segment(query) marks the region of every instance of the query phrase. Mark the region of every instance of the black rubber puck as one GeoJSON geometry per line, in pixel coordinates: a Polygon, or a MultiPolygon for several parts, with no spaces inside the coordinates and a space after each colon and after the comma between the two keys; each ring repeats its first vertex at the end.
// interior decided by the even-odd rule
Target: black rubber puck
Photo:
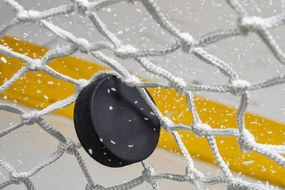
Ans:
{"type": "Polygon", "coordinates": [[[149,157],[156,147],[159,139],[160,131],[160,124],[159,120],[152,111],[152,110],[135,87],[130,87],[121,82],[118,78],[112,75],[106,75],[101,77],[84,88],[80,93],[75,103],[74,116],[74,122],[77,135],[83,147],[93,159],[106,166],[113,167],[120,167],[139,162],[149,157]]]}

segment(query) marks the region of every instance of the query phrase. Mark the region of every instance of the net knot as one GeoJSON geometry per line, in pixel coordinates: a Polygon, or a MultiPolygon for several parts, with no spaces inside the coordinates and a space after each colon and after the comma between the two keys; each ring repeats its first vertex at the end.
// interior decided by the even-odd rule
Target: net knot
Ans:
{"type": "Polygon", "coordinates": [[[21,178],[26,178],[24,177],[25,175],[24,176],[25,173],[12,172],[11,174],[10,172],[10,179],[13,180],[17,180],[17,181],[21,178]]]}
{"type": "Polygon", "coordinates": [[[232,80],[230,86],[229,84],[230,90],[230,92],[234,95],[238,96],[240,95],[250,87],[250,83],[248,81],[239,79],[234,79],[236,80],[232,80]]]}
{"type": "Polygon", "coordinates": [[[134,46],[130,45],[121,45],[123,46],[119,46],[115,51],[116,56],[117,56],[122,59],[126,59],[130,57],[134,57],[137,53],[138,51],[134,46]]]}
{"type": "Polygon", "coordinates": [[[237,178],[232,180],[228,183],[227,189],[230,190],[250,190],[248,187],[244,186],[243,182],[244,184],[244,181],[240,179],[238,179],[237,178]]]}
{"type": "Polygon", "coordinates": [[[243,34],[245,35],[249,33],[250,31],[254,32],[259,31],[263,28],[264,22],[264,21],[261,17],[253,16],[247,16],[245,17],[241,17],[238,21],[238,26],[243,34]]]}
{"type": "Polygon", "coordinates": [[[142,176],[148,183],[152,184],[153,182],[153,177],[155,176],[155,172],[154,168],[150,167],[148,167],[144,169],[142,173],[142,176]]]}
{"type": "Polygon", "coordinates": [[[86,16],[88,11],[89,11],[89,6],[90,4],[88,0],[73,0],[73,1],[75,4],[76,9],[79,15],[83,16],[84,17],[86,16]]]}
{"type": "Polygon", "coordinates": [[[21,118],[23,123],[28,125],[32,125],[33,124],[38,120],[40,116],[39,117],[38,111],[32,111],[22,114],[21,118]]]}
{"type": "Polygon", "coordinates": [[[24,182],[29,180],[29,173],[25,172],[17,173],[19,172],[12,172],[11,174],[10,172],[9,178],[12,182],[13,181],[14,184],[20,184],[24,182]]]}
{"type": "Polygon", "coordinates": [[[19,173],[13,172],[14,173],[10,173],[9,177],[10,181],[14,184],[19,185],[23,183],[25,184],[23,185],[25,185],[27,189],[35,189],[32,183],[29,179],[30,174],[27,172],[23,172],[19,173]]]}
{"type": "Polygon", "coordinates": [[[28,69],[32,71],[38,71],[42,70],[43,66],[43,65],[40,59],[34,59],[34,60],[28,63],[28,69]]]}
{"type": "Polygon", "coordinates": [[[181,78],[178,77],[173,80],[174,86],[178,93],[179,92],[181,94],[185,94],[185,93],[187,89],[187,83],[181,78]]]}
{"type": "Polygon", "coordinates": [[[140,80],[138,79],[139,78],[133,75],[131,75],[129,76],[124,79],[124,81],[127,85],[131,87],[136,87],[139,83],[140,85],[140,80]]]}
{"type": "Polygon", "coordinates": [[[193,181],[200,181],[200,179],[202,179],[204,177],[203,174],[196,170],[194,170],[196,169],[188,165],[186,168],[186,174],[189,179],[193,181]]]}
{"type": "Polygon", "coordinates": [[[86,54],[90,51],[91,47],[90,43],[88,42],[89,41],[83,38],[78,38],[76,41],[77,48],[81,51],[79,52],[81,52],[86,54]]]}
{"type": "Polygon", "coordinates": [[[180,34],[181,42],[181,46],[182,50],[186,53],[189,53],[192,47],[194,39],[193,38],[189,33],[182,33],[180,34]]]}
{"type": "Polygon", "coordinates": [[[30,21],[34,21],[38,19],[40,15],[40,12],[35,10],[24,10],[19,12],[18,11],[17,18],[17,19],[23,22],[30,21]]]}
{"type": "Polygon", "coordinates": [[[67,140],[65,143],[61,143],[59,146],[59,149],[66,151],[66,153],[70,154],[74,154],[77,147],[76,145],[72,140],[68,139],[67,140]]]}
{"type": "Polygon", "coordinates": [[[201,136],[205,136],[209,134],[211,130],[211,127],[206,123],[193,123],[191,126],[192,131],[198,136],[203,137],[201,136]]]}
{"type": "Polygon", "coordinates": [[[102,186],[97,184],[96,185],[88,183],[86,186],[86,190],[103,190],[106,189],[102,186]]]}
{"type": "Polygon", "coordinates": [[[245,129],[242,133],[238,138],[238,142],[240,149],[244,152],[248,152],[252,151],[252,147],[255,143],[255,139],[253,135],[247,130],[245,129]]]}
{"type": "Polygon", "coordinates": [[[169,133],[173,132],[172,131],[171,128],[173,125],[173,124],[172,120],[167,117],[163,117],[162,121],[162,125],[161,126],[169,133]]]}
{"type": "Polygon", "coordinates": [[[20,177],[16,175],[18,174],[16,173],[10,173],[9,179],[15,184],[18,185],[22,183],[21,181],[22,181],[20,177]]]}
{"type": "Polygon", "coordinates": [[[84,79],[78,79],[77,82],[76,88],[76,92],[80,92],[84,87],[88,85],[88,80],[84,79]]]}

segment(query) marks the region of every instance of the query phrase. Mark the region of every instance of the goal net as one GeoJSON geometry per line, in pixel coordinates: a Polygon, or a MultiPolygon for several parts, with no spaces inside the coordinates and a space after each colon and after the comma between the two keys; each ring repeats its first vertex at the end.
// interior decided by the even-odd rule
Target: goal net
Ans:
{"type": "MultiPolygon", "coordinates": [[[[248,130],[244,120],[248,105],[250,93],[253,91],[285,83],[285,77],[281,74],[271,78],[256,82],[249,82],[245,80],[225,61],[209,53],[205,47],[226,39],[241,36],[246,37],[252,33],[262,41],[280,64],[285,64],[285,55],[278,41],[271,33],[272,29],[285,25],[285,12],[268,17],[253,16],[244,8],[243,3],[237,0],[228,0],[221,3],[226,3],[238,17],[234,28],[216,30],[195,38],[189,31],[183,31],[172,22],[159,7],[155,0],[98,0],[94,1],[82,0],[71,0],[66,4],[46,10],[39,11],[25,9],[21,4],[14,0],[4,0],[15,12],[15,17],[0,27],[0,36],[2,37],[12,28],[20,24],[35,23],[48,30],[67,42],[68,45],[58,46],[50,50],[40,59],[35,59],[23,54],[14,51],[5,44],[0,45],[0,53],[22,61],[26,64],[0,86],[0,93],[4,92],[26,73],[42,71],[53,77],[74,85],[75,93],[66,98],[55,102],[41,110],[26,111],[15,105],[6,103],[0,103],[0,109],[9,112],[17,114],[21,117],[21,121],[0,131],[1,138],[26,125],[36,124],[59,142],[57,150],[51,155],[26,171],[18,171],[8,160],[0,159],[0,166],[9,173],[9,178],[4,182],[0,184],[0,189],[15,184],[24,184],[28,190],[36,188],[30,178],[38,172],[49,166],[67,153],[75,156],[82,171],[87,180],[86,189],[132,189],[147,181],[154,189],[159,189],[158,180],[168,180],[193,183],[197,189],[204,189],[204,186],[222,183],[227,184],[228,189],[277,189],[273,185],[262,183],[249,182],[233,175],[228,165],[221,155],[217,146],[216,137],[222,136],[235,137],[240,149],[244,152],[255,152],[273,161],[285,168],[285,145],[264,144],[258,143],[252,133],[248,130]],[[105,74],[112,74],[118,77],[123,82],[129,86],[137,88],[159,119],[164,130],[173,136],[187,162],[187,166],[183,175],[168,173],[159,173],[146,161],[142,161],[143,170],[141,175],[127,182],[110,187],[104,187],[94,182],[90,175],[83,159],[78,150],[82,145],[64,136],[61,132],[49,125],[43,116],[68,106],[74,102],[82,89],[91,82],[105,74]],[[101,10],[114,4],[123,2],[134,4],[141,4],[148,12],[156,23],[166,32],[176,38],[175,43],[159,49],[155,48],[143,49],[138,48],[131,44],[123,43],[117,35],[109,29],[97,14],[101,10]],[[230,128],[214,128],[201,120],[196,108],[192,92],[200,92],[227,93],[240,98],[236,121],[237,125],[230,128]],[[185,54],[194,56],[206,64],[218,69],[222,75],[228,78],[228,84],[196,83],[186,82],[182,77],[178,76],[154,63],[151,58],[166,56],[180,50],[185,54]],[[144,88],[171,88],[175,90],[186,98],[193,120],[192,124],[188,125],[174,122],[157,108],[148,95],[144,88]],[[112,69],[93,74],[90,79],[76,79],[49,67],[49,63],[55,59],[75,54],[77,51],[92,56],[112,69]],[[217,163],[224,175],[210,177],[200,171],[196,168],[192,157],[189,153],[179,135],[178,131],[187,131],[207,140],[217,163]],[[101,35],[105,37],[104,41],[91,41],[77,36],[53,23],[48,19],[63,15],[69,15],[76,14],[89,19],[101,35]],[[155,79],[147,82],[131,72],[119,61],[101,51],[106,50],[113,52],[116,57],[123,60],[130,59],[142,66],[146,71],[156,76],[155,79]]],[[[285,2],[281,1],[280,5],[284,6],[285,2]]]]}

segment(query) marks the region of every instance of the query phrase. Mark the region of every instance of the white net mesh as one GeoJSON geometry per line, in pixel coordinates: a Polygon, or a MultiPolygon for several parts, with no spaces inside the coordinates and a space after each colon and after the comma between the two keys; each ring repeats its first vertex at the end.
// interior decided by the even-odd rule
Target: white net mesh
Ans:
{"type": "Polygon", "coordinates": [[[59,141],[58,149],[48,158],[39,163],[29,170],[22,172],[17,171],[8,161],[1,159],[0,164],[10,174],[8,180],[0,184],[0,188],[15,184],[23,183],[27,189],[35,189],[30,177],[59,159],[65,152],[75,156],[87,180],[86,189],[131,189],[145,182],[150,183],[153,189],[159,189],[158,180],[169,180],[192,183],[199,189],[203,189],[204,185],[223,183],[227,184],[228,189],[275,189],[275,187],[265,184],[248,182],[233,176],[228,166],[221,156],[217,147],[215,136],[236,136],[240,149],[245,152],[256,152],[285,167],[285,159],[283,155],[285,151],[285,145],[274,145],[257,143],[253,135],[247,130],[244,120],[244,115],[248,104],[250,91],[285,83],[285,75],[280,75],[270,79],[254,83],[250,83],[240,78],[236,71],[232,69],[230,65],[204,50],[203,47],[224,39],[240,35],[246,36],[250,33],[256,33],[280,63],[285,65],[285,54],[271,34],[269,30],[285,24],[285,14],[264,18],[249,15],[242,5],[236,0],[230,0],[226,2],[239,17],[236,27],[231,29],[223,29],[208,33],[196,39],[189,33],[183,32],[172,24],[153,0],[125,0],[129,3],[142,3],[154,20],[166,31],[177,39],[176,43],[163,49],[138,49],[131,45],[122,43],[120,39],[106,27],[97,14],[101,9],[112,4],[119,3],[124,0],[100,0],[92,2],[85,0],[73,0],[68,4],[42,11],[26,10],[20,4],[13,0],[4,0],[16,13],[15,18],[0,27],[0,36],[4,35],[12,27],[22,23],[36,23],[49,30],[68,42],[70,44],[49,50],[42,59],[33,59],[25,55],[12,51],[8,46],[0,45],[0,52],[10,57],[22,60],[27,64],[18,71],[0,87],[0,92],[4,92],[8,88],[19,78],[28,72],[43,71],[56,78],[73,84],[77,87],[75,93],[63,100],[56,102],[41,110],[26,112],[18,107],[11,104],[0,104],[0,109],[21,115],[21,122],[0,131],[0,138],[25,125],[36,124],[59,141]],[[187,162],[187,167],[184,175],[179,175],[167,173],[157,173],[146,161],[142,162],[144,168],[142,175],[128,182],[112,187],[103,187],[94,183],[82,158],[77,149],[80,148],[80,144],[72,141],[48,124],[42,117],[57,110],[72,104],[83,87],[101,75],[107,73],[117,75],[126,85],[137,87],[160,120],[164,129],[173,135],[187,162]],[[148,58],[152,56],[162,56],[174,52],[181,48],[185,54],[191,54],[208,64],[219,69],[229,80],[228,85],[192,84],[188,84],[181,78],[175,76],[170,72],[152,63],[148,58]],[[213,128],[206,123],[202,123],[196,110],[192,95],[193,91],[225,92],[240,97],[240,103],[237,116],[237,127],[225,129],[219,128],[213,128]],[[175,124],[161,113],[151,101],[145,91],[146,87],[174,88],[178,92],[185,95],[190,110],[193,116],[193,123],[189,126],[181,124],[175,124]],[[76,80],[54,70],[47,65],[54,59],[74,54],[78,51],[92,55],[114,70],[97,73],[88,80],[76,80]],[[223,176],[209,177],[196,169],[191,157],[177,132],[180,130],[185,130],[207,139],[216,160],[223,173],[223,176]],[[74,12],[90,19],[99,32],[109,40],[107,41],[90,42],[82,38],[78,38],[71,33],[55,25],[46,19],[60,15],[73,13],[74,12]],[[142,82],[139,78],[132,74],[122,65],[117,61],[107,56],[99,50],[109,49],[120,59],[132,59],[136,61],[149,72],[167,80],[167,83],[155,82],[142,82]]]}

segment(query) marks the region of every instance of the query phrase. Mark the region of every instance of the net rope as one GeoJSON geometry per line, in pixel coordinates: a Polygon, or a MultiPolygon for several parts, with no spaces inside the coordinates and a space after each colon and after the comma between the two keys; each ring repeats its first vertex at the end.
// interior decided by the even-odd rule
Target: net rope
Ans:
{"type": "Polygon", "coordinates": [[[224,61],[204,50],[203,47],[225,39],[241,35],[246,36],[250,33],[254,33],[263,41],[274,56],[281,64],[285,64],[285,54],[269,31],[285,24],[285,13],[265,18],[249,15],[241,3],[236,0],[227,0],[226,2],[238,16],[236,27],[229,29],[222,29],[208,33],[196,39],[189,32],[183,32],[170,21],[159,7],[154,0],[100,0],[96,1],[80,0],[71,0],[68,4],[42,11],[24,9],[24,7],[14,0],[4,0],[15,12],[15,17],[0,27],[0,36],[4,35],[11,28],[22,23],[36,23],[52,32],[69,43],[49,50],[41,59],[33,59],[23,54],[15,52],[5,45],[0,45],[0,52],[10,57],[19,59],[25,62],[25,66],[20,69],[0,86],[0,94],[8,88],[18,79],[26,73],[31,72],[43,71],[52,76],[75,85],[75,93],[64,99],[56,102],[41,110],[26,111],[12,104],[0,103],[0,109],[19,115],[22,118],[20,122],[0,131],[0,138],[26,125],[36,124],[60,142],[57,149],[47,158],[38,163],[28,171],[18,171],[6,160],[0,158],[0,166],[9,172],[9,179],[0,184],[0,189],[13,184],[24,184],[27,189],[36,189],[30,177],[59,159],[66,153],[70,154],[75,156],[81,169],[85,176],[87,181],[86,189],[106,189],[110,190],[125,189],[131,189],[145,182],[149,183],[155,190],[159,189],[158,180],[171,180],[181,182],[189,182],[195,185],[197,189],[203,189],[205,185],[209,185],[222,183],[227,184],[227,189],[249,189],[253,190],[268,189],[278,189],[272,185],[260,183],[252,183],[234,176],[220,154],[215,140],[215,136],[233,136],[237,138],[240,149],[244,152],[256,152],[285,167],[285,145],[279,145],[261,144],[256,142],[254,137],[247,129],[244,121],[244,117],[249,100],[250,91],[269,87],[280,84],[285,83],[285,75],[280,75],[263,81],[251,83],[240,78],[234,69],[224,61]],[[168,173],[156,173],[154,168],[146,161],[142,161],[143,170],[142,175],[120,185],[109,187],[104,187],[94,182],[89,173],[84,161],[78,151],[81,145],[69,139],[47,123],[43,117],[46,115],[73,103],[81,90],[89,83],[106,74],[114,74],[129,86],[136,87],[161,121],[161,125],[168,133],[172,134],[187,162],[187,166],[184,175],[179,175],[168,173]],[[124,1],[133,4],[141,2],[146,9],[159,26],[176,38],[176,43],[163,49],[139,49],[129,44],[123,44],[115,34],[111,32],[97,14],[104,7],[124,1]],[[184,53],[193,55],[208,64],[219,69],[229,80],[228,85],[194,84],[188,83],[179,77],[151,62],[148,57],[165,55],[174,52],[180,48],[184,53]],[[230,93],[240,98],[237,117],[237,127],[224,129],[220,128],[214,128],[200,120],[199,115],[196,110],[192,93],[196,91],[204,91],[230,93]],[[192,125],[176,124],[162,114],[153,103],[144,89],[149,88],[173,88],[179,93],[185,96],[193,118],[192,125]],[[47,65],[53,60],[73,54],[78,51],[91,55],[113,69],[96,73],[89,80],[81,79],[77,80],[56,71],[47,65]],[[179,130],[185,130],[207,139],[217,163],[224,174],[220,176],[208,177],[195,168],[192,158],[182,141],[178,133],[179,130]],[[71,33],[55,25],[46,19],[60,15],[70,14],[74,12],[90,19],[99,32],[106,37],[107,41],[91,42],[83,38],[76,37],[71,33]],[[112,51],[119,59],[133,59],[149,72],[167,80],[167,82],[143,82],[136,76],[128,71],[122,64],[101,52],[106,49],[112,51]]]}

